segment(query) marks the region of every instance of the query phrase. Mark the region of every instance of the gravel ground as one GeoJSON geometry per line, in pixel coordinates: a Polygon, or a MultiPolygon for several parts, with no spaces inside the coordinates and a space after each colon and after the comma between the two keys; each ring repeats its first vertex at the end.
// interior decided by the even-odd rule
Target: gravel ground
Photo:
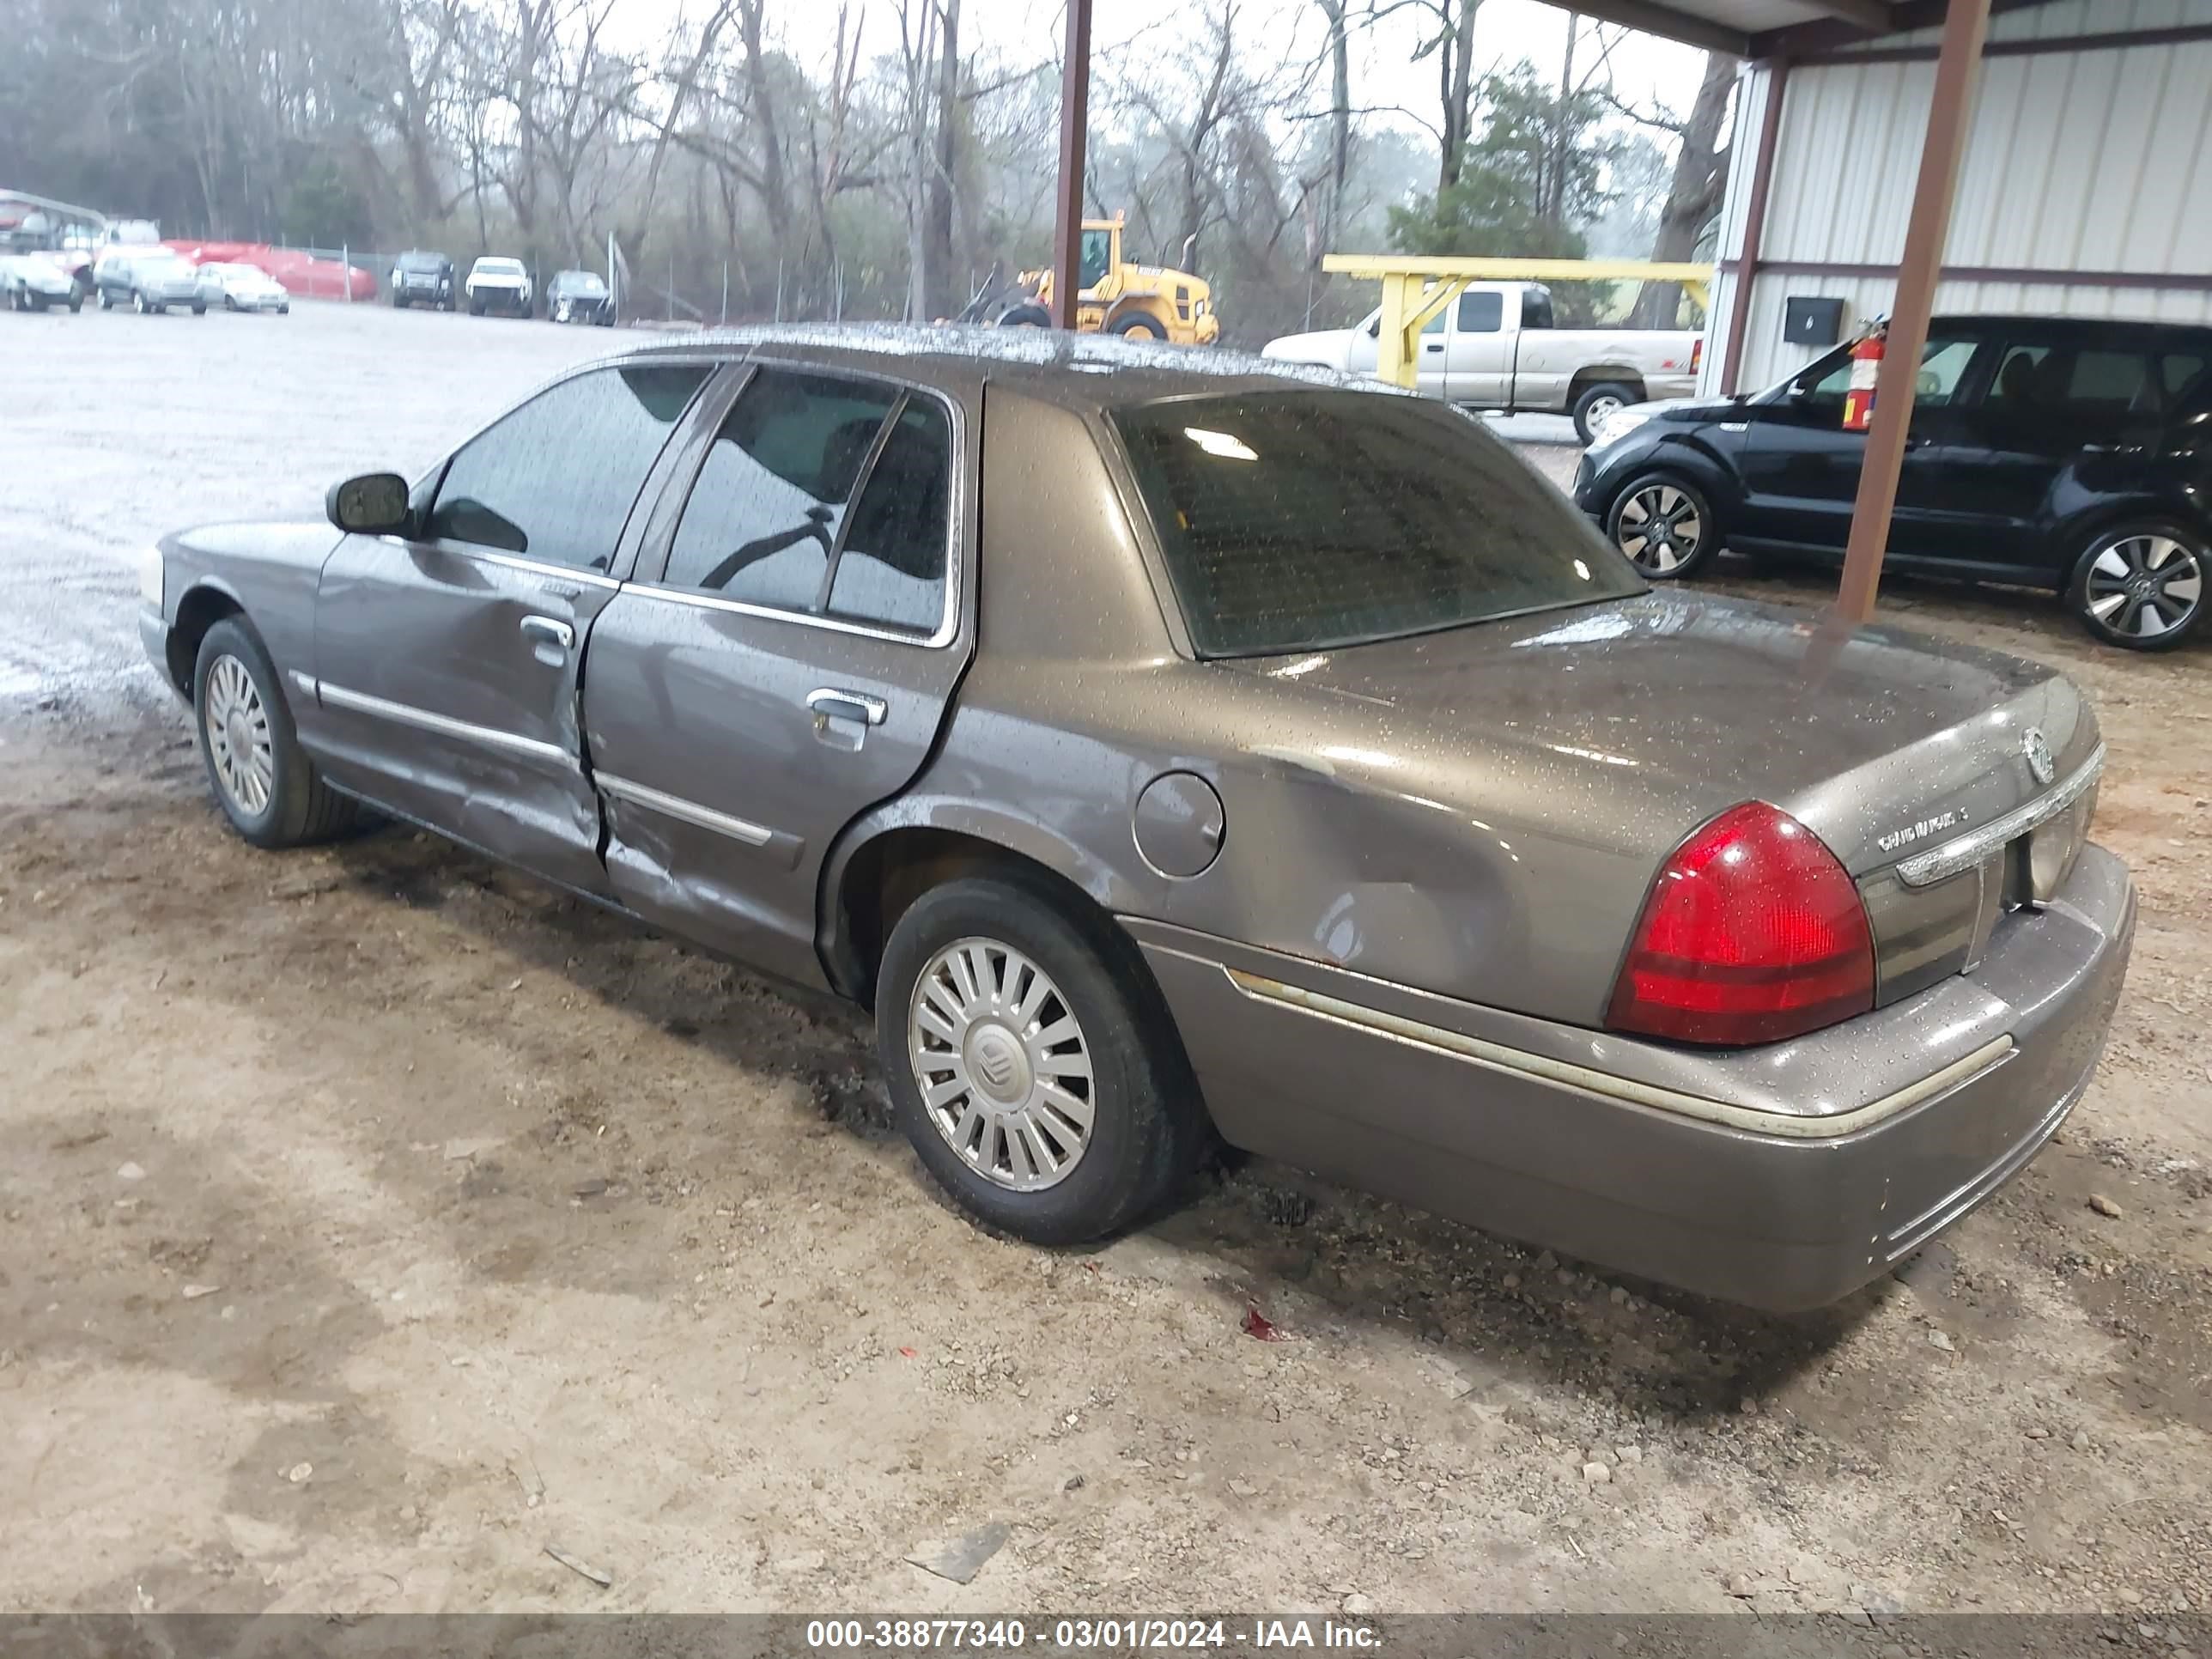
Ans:
{"type": "MultiPolygon", "coordinates": [[[[1900,1275],[1817,1317],[1774,1321],[1607,1276],[1262,1164],[1217,1173],[1166,1223],[1096,1252],[1043,1253],[981,1236],[947,1208],[890,1132],[859,1022],[404,831],[289,857],[254,854],[218,826],[180,715],[137,659],[130,563],[148,537],[183,522],[313,505],[328,479],[380,461],[410,466],[606,336],[365,307],[303,306],[289,318],[7,317],[0,511],[0,1609],[1110,1609],[2109,1610],[2162,1651],[2172,1613],[2212,1606],[2212,1089],[2201,1024],[2212,1013],[2212,659],[2096,652],[2040,599],[1893,583],[1885,606],[1922,627],[2061,662],[2097,696],[2113,753],[2099,835],[2133,863],[2144,892],[2136,966],[2102,1073],[2059,1145],[1900,1275]],[[919,1545],[1000,1524],[1006,1542],[965,1588],[908,1564],[919,1545]],[[550,1545],[600,1569],[606,1589],[550,1558],[550,1545]],[[1285,1340],[1244,1333],[1255,1305],[1285,1340]]],[[[1810,606],[1824,581],[1738,568],[1724,583],[1810,606]]],[[[1559,477],[1575,453],[1555,443],[1523,451],[1559,477]]]]}

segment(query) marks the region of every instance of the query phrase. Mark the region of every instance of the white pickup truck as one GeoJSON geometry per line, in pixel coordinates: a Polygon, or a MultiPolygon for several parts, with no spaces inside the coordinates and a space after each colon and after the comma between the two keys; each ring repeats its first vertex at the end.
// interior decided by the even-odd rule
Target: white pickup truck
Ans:
{"type": "MultiPolygon", "coordinates": [[[[1595,428],[1629,404],[1693,395],[1703,337],[1692,331],[1613,329],[1563,329],[1554,326],[1552,297],[1542,285],[1528,283],[1472,283],[1423,330],[1417,361],[1419,390],[1478,410],[1571,413],[1584,443],[1591,442],[1595,428]]],[[[1356,373],[1374,373],[1378,359],[1379,309],[1355,328],[1291,335],[1267,343],[1264,356],[1356,373]]]]}

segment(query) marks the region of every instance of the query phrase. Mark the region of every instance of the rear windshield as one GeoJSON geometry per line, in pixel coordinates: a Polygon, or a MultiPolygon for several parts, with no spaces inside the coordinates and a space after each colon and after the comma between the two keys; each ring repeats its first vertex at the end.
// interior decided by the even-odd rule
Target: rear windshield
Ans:
{"type": "Polygon", "coordinates": [[[1468,417],[1431,400],[1345,391],[1302,390],[1178,400],[1112,411],[1198,653],[1207,657],[1258,655],[1348,645],[1632,594],[1644,586],[1632,567],[1548,484],[1468,417]]]}

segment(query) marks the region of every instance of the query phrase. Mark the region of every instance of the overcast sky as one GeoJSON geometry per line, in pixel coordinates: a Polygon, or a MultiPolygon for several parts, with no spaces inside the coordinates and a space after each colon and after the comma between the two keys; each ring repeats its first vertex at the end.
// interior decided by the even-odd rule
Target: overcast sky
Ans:
{"type": "MultiPolygon", "coordinates": [[[[1438,97],[1435,60],[1409,61],[1420,39],[1418,12],[1408,7],[1358,34],[1353,70],[1353,101],[1358,107],[1404,106],[1413,117],[1370,117],[1413,129],[1413,117],[1434,124],[1438,97]]],[[[1547,77],[1558,75],[1569,14],[1534,0],[1482,0],[1476,26],[1476,73],[1530,58],[1547,77]]],[[[1094,0],[1094,60],[1115,54],[1183,51],[1203,27],[1201,9],[1219,0],[1094,0]]],[[[1647,35],[1629,33],[1611,52],[1612,83],[1623,100],[1643,108],[1656,102],[1681,112],[1693,97],[1704,62],[1702,52],[1647,35]]],[[[963,0],[962,44],[987,43],[1006,61],[1054,58],[1065,15],[1054,0],[963,0]]],[[[1322,19],[1310,0],[1240,0],[1239,40],[1285,61],[1315,53],[1322,42],[1322,19]]],[[[835,38],[836,0],[778,0],[769,15],[784,46],[811,68],[826,62],[835,38]]],[[[896,22],[888,4],[865,7],[864,53],[869,57],[896,48],[896,22]]],[[[1585,19],[1577,52],[1579,64],[1600,50],[1594,25],[1585,19]]],[[[629,15],[641,21],[657,8],[641,4],[629,15]]]]}

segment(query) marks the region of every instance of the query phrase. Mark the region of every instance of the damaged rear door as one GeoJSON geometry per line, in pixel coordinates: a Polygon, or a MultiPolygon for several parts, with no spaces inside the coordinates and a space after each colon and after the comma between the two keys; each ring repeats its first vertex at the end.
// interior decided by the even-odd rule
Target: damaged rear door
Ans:
{"type": "Polygon", "coordinates": [[[981,385],[951,389],[873,374],[755,362],[721,415],[702,404],[715,434],[704,455],[673,482],[641,548],[636,575],[604,609],[591,636],[584,714],[593,779],[605,805],[607,878],[620,902],[678,932],[790,979],[820,983],[815,908],[822,861],[836,836],[858,813],[903,789],[927,761],[971,649],[975,467],[967,434],[976,429],[981,385]]]}

